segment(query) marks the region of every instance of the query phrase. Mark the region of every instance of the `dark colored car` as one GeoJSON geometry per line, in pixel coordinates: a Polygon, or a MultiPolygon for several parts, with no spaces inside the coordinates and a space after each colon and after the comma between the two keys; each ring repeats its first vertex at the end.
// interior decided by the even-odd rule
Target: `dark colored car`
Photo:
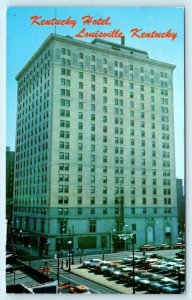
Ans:
{"type": "Polygon", "coordinates": [[[178,258],[183,258],[184,260],[185,256],[185,250],[182,250],[174,255],[178,258]]]}
{"type": "Polygon", "coordinates": [[[17,251],[17,250],[16,246],[12,245],[7,245],[6,250],[12,253],[16,253],[17,251]]]}

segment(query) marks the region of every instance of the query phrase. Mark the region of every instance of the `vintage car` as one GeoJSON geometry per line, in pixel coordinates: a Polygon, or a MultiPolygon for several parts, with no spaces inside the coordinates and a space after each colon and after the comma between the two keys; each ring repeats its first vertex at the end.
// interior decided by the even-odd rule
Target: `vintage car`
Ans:
{"type": "Polygon", "coordinates": [[[80,294],[90,294],[89,288],[83,285],[76,285],[78,286],[70,287],[69,289],[69,293],[80,294]]]}

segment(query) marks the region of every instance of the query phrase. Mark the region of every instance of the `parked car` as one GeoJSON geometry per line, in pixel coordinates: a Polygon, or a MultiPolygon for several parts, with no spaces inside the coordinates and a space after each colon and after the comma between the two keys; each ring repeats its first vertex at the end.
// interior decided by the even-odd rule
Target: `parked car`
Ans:
{"type": "Polygon", "coordinates": [[[101,265],[99,272],[107,275],[108,273],[109,275],[109,271],[113,268],[114,268],[120,264],[118,263],[111,263],[108,265],[101,265]]]}
{"type": "Polygon", "coordinates": [[[89,288],[83,285],[77,285],[79,286],[71,287],[69,289],[69,293],[82,294],[90,294],[89,288]]]}
{"type": "Polygon", "coordinates": [[[111,266],[112,264],[112,262],[110,261],[102,261],[102,262],[97,264],[94,266],[94,270],[99,273],[100,271],[101,273],[101,268],[105,266],[111,266]]]}
{"type": "Polygon", "coordinates": [[[177,263],[180,264],[184,264],[184,259],[183,258],[179,258],[175,257],[177,258],[173,258],[172,261],[177,263]]]}
{"type": "Polygon", "coordinates": [[[111,275],[111,273],[115,268],[115,266],[113,265],[109,266],[105,266],[101,268],[101,272],[105,275],[107,276],[111,275]]]}
{"type": "Polygon", "coordinates": [[[6,264],[6,272],[13,272],[13,266],[10,264],[6,264]]]}
{"type": "Polygon", "coordinates": [[[182,251],[178,252],[175,254],[177,258],[183,258],[184,260],[185,256],[185,250],[180,250],[182,251]]]}
{"type": "Polygon", "coordinates": [[[150,267],[158,261],[158,259],[154,258],[148,258],[150,259],[146,259],[143,264],[144,265],[148,267],[150,267]]]}
{"type": "Polygon", "coordinates": [[[174,248],[177,249],[182,249],[186,246],[181,242],[179,242],[175,244],[174,248]]]}
{"type": "Polygon", "coordinates": [[[17,251],[17,247],[13,245],[7,245],[6,250],[12,253],[16,253],[17,251]]]}
{"type": "Polygon", "coordinates": [[[179,289],[178,282],[173,282],[163,287],[161,288],[163,289],[161,289],[163,293],[170,294],[176,294],[180,293],[184,291],[184,284],[181,283],[181,285],[179,289]]]}
{"type": "MultiPolygon", "coordinates": [[[[122,282],[127,282],[127,283],[131,281],[133,277],[133,269],[131,268],[130,270],[126,272],[121,272],[123,273],[119,276],[119,280],[124,281],[122,282]]],[[[135,269],[134,272],[135,277],[137,277],[138,278],[141,273],[145,272],[145,270],[141,269],[135,269]]]]}
{"type": "Polygon", "coordinates": [[[166,250],[171,249],[171,245],[166,244],[162,244],[158,246],[158,249],[161,250],[166,250]]]}
{"type": "Polygon", "coordinates": [[[164,277],[162,275],[152,274],[150,274],[152,275],[147,278],[149,279],[143,279],[139,281],[138,282],[138,286],[142,287],[143,288],[148,289],[148,286],[152,283],[157,282],[164,277]]]}
{"type": "Polygon", "coordinates": [[[89,267],[87,268],[92,267],[93,267],[97,265],[98,264],[102,263],[102,260],[98,259],[92,259],[89,261],[84,261],[83,263],[83,267],[89,267]]]}
{"type": "Polygon", "coordinates": [[[158,281],[159,282],[150,283],[148,286],[148,290],[154,293],[155,292],[159,293],[163,291],[161,290],[166,286],[168,286],[174,283],[175,281],[167,277],[163,277],[163,278],[158,281]]]}
{"type": "Polygon", "coordinates": [[[121,270],[114,270],[112,273],[112,277],[116,279],[120,279],[121,275],[130,273],[130,272],[132,269],[132,267],[124,267],[126,268],[122,268],[121,270]]]}
{"type": "Polygon", "coordinates": [[[113,275],[125,268],[125,265],[120,265],[118,266],[117,266],[111,269],[110,272],[109,272],[112,277],[115,276],[113,275]]]}
{"type": "Polygon", "coordinates": [[[161,290],[163,286],[164,288],[164,284],[159,282],[153,282],[148,285],[148,290],[154,293],[159,293],[161,290]]]}
{"type": "Polygon", "coordinates": [[[163,257],[163,256],[156,253],[146,253],[145,256],[147,258],[153,258],[162,259],[163,257]]]}
{"type": "Polygon", "coordinates": [[[140,281],[144,279],[147,279],[151,277],[151,273],[147,272],[143,272],[142,274],[141,272],[137,279],[135,279],[136,284],[139,284],[140,281]]]}
{"type": "Polygon", "coordinates": [[[156,250],[156,247],[152,245],[144,245],[140,247],[140,250],[143,251],[151,251],[156,250]]]}
{"type": "Polygon", "coordinates": [[[151,269],[155,271],[161,270],[160,269],[162,265],[166,265],[166,261],[164,260],[160,260],[156,261],[152,266],[151,264],[151,269]]]}

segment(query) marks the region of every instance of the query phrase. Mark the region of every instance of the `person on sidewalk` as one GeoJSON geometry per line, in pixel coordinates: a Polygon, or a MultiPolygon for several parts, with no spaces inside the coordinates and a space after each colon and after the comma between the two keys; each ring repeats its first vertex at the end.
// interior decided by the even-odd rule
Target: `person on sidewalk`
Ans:
{"type": "Polygon", "coordinates": [[[66,260],[66,268],[68,268],[69,263],[67,258],[66,260]]]}

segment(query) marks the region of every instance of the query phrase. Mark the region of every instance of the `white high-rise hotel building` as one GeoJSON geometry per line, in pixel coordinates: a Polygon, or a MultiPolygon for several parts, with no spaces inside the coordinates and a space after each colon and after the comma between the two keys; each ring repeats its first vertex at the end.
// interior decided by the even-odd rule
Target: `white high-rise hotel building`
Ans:
{"type": "Polygon", "coordinates": [[[117,235],[124,231],[136,233],[136,245],[165,243],[174,244],[177,240],[177,214],[176,191],[174,133],[173,106],[173,75],[174,65],[150,59],[147,52],[103,40],[93,40],[91,44],[68,37],[51,34],[17,75],[18,91],[14,207],[14,228],[31,233],[30,243],[40,251],[44,250],[52,253],[56,252],[58,240],[62,243],[62,248],[67,250],[69,238],[73,240],[73,248],[75,252],[79,249],[122,248],[124,242],[117,235]]]}

